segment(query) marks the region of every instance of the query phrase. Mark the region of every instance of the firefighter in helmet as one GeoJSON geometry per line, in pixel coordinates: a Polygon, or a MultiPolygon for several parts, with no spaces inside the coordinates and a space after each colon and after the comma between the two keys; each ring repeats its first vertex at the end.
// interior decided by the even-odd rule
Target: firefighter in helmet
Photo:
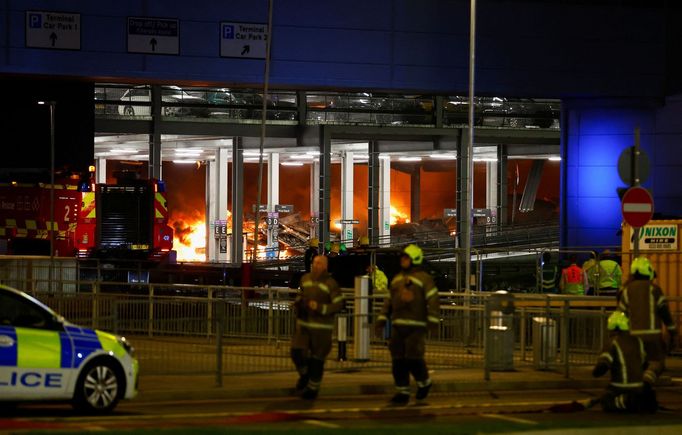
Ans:
{"type": "Polygon", "coordinates": [[[593,377],[599,377],[611,370],[611,382],[606,392],[600,399],[602,407],[606,412],[655,412],[658,407],[655,394],[651,386],[644,382],[644,374],[648,364],[643,342],[640,338],[630,333],[630,321],[623,311],[615,311],[608,319],[607,326],[611,336],[611,342],[608,349],[601,354],[596,365],[593,370],[593,377]]]}
{"type": "Polygon", "coordinates": [[[417,245],[411,244],[404,249],[400,258],[401,271],[392,279],[390,286],[390,297],[386,299],[375,326],[377,333],[381,332],[389,317],[393,323],[389,345],[392,361],[392,371],[397,392],[390,401],[394,405],[403,405],[409,403],[410,391],[410,373],[414,377],[418,387],[416,395],[417,400],[425,400],[432,385],[424,358],[427,331],[437,331],[439,324],[439,304],[438,291],[430,274],[422,269],[423,252],[417,245]]]}
{"type": "Polygon", "coordinates": [[[327,271],[328,259],[322,255],[317,255],[313,260],[311,272],[304,275],[301,279],[301,291],[295,301],[293,306],[296,316],[296,325],[291,344],[291,357],[299,375],[296,389],[304,399],[313,399],[317,397],[323,375],[325,360],[331,350],[334,314],[342,309],[344,305],[344,300],[337,283],[327,271]]]}
{"type": "Polygon", "coordinates": [[[629,316],[631,327],[631,334],[642,339],[651,365],[644,375],[644,381],[654,386],[665,367],[665,357],[668,351],[673,350],[677,337],[677,330],[672,318],[668,304],[661,288],[652,281],[654,277],[654,269],[647,257],[637,257],[632,262],[630,269],[631,276],[628,282],[623,288],[618,297],[618,307],[629,316]],[[666,345],[664,338],[663,324],[666,328],[670,345],[666,345]]]}

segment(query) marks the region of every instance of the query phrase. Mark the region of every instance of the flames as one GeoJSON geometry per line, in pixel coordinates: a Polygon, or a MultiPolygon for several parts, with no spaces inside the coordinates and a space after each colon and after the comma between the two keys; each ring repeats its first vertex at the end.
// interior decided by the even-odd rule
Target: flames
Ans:
{"type": "Polygon", "coordinates": [[[170,223],[174,230],[174,238],[173,245],[174,249],[177,253],[177,261],[206,261],[206,226],[204,214],[197,211],[187,215],[182,214],[173,219],[170,223]]]}
{"type": "Polygon", "coordinates": [[[407,214],[400,211],[392,205],[390,208],[390,225],[392,226],[398,224],[410,223],[410,220],[408,215],[407,214]]]}

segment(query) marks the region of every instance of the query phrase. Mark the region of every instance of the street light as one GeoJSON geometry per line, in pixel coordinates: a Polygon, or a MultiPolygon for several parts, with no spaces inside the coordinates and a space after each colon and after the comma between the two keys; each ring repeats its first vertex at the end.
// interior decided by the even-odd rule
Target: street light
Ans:
{"type": "Polygon", "coordinates": [[[45,105],[49,106],[50,120],[50,215],[49,230],[50,252],[50,265],[48,279],[50,290],[52,290],[53,273],[54,265],[54,205],[55,163],[55,111],[56,101],[38,101],[38,105],[45,105]]]}

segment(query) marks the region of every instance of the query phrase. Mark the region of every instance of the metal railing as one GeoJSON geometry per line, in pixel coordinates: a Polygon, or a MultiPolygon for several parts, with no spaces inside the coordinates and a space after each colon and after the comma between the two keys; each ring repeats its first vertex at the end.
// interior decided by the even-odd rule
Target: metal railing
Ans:
{"type": "MultiPolygon", "coordinates": [[[[148,294],[101,294],[96,292],[65,294],[34,292],[37,297],[71,321],[83,326],[99,328],[128,336],[136,348],[144,374],[230,374],[287,371],[292,369],[289,359],[289,340],[295,328],[295,319],[289,307],[296,291],[280,288],[242,288],[219,286],[183,286],[176,290],[189,296],[164,296],[156,294],[171,292],[175,286],[148,285],[148,294]]],[[[493,294],[487,293],[468,294],[444,292],[441,296],[440,324],[438,332],[428,339],[426,359],[431,367],[442,369],[463,367],[480,368],[488,378],[491,371],[511,369],[515,366],[530,366],[543,370],[558,370],[568,376],[572,367],[593,364],[607,338],[606,319],[615,305],[614,298],[514,294],[516,309],[512,314],[503,314],[486,308],[493,294]]],[[[352,345],[357,338],[353,320],[362,314],[355,311],[359,299],[346,288],[347,304],[345,311],[337,316],[346,322],[348,350],[347,361],[337,361],[337,352],[333,350],[327,364],[332,369],[370,367],[388,367],[390,360],[383,335],[370,335],[369,361],[357,361],[352,345]]],[[[371,308],[366,319],[372,325],[383,301],[381,297],[369,296],[371,308]]],[[[679,323],[680,313],[676,310],[674,314],[679,323]]],[[[339,343],[335,329],[334,342],[339,343]]]]}

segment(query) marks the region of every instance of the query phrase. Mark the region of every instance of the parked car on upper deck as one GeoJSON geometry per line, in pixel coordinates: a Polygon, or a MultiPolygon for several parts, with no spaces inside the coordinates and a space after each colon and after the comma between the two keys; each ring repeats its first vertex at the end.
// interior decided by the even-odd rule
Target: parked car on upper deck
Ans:
{"type": "MultiPolygon", "coordinates": [[[[207,102],[204,98],[191,94],[176,86],[163,86],[161,90],[161,97],[162,105],[161,114],[164,116],[199,116],[203,117],[208,116],[209,112],[207,102]]],[[[120,105],[118,110],[120,115],[129,116],[151,116],[151,89],[146,86],[139,86],[126,90],[120,99],[123,103],[120,105]]]]}

